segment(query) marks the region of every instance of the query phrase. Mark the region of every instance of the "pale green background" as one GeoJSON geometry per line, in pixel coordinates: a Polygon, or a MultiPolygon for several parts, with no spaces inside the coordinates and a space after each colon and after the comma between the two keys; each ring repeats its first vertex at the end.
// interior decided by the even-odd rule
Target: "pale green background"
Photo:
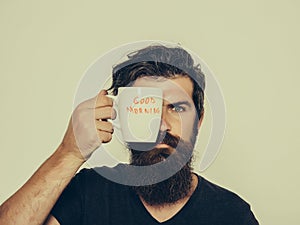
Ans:
{"type": "Polygon", "coordinates": [[[236,192],[249,202],[261,224],[274,225],[293,225],[300,224],[299,214],[300,210],[299,173],[300,144],[299,131],[299,82],[300,34],[299,30],[300,14],[299,1],[293,0],[277,1],[154,1],[32,1],[17,1],[1,0],[0,5],[0,91],[1,95],[0,168],[0,202],[2,202],[21,186],[37,168],[57,147],[65,131],[72,108],[73,97],[78,83],[86,68],[100,55],[121,44],[146,39],[156,39],[177,42],[197,53],[212,69],[222,88],[226,102],[227,114],[227,129],[221,151],[216,161],[203,175],[209,179],[236,192]]]}

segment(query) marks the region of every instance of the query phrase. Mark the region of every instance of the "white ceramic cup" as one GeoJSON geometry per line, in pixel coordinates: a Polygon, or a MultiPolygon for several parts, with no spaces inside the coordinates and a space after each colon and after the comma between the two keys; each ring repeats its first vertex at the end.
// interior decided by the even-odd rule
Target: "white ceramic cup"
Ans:
{"type": "Polygon", "coordinates": [[[114,100],[114,108],[117,114],[116,118],[113,122],[114,127],[121,131],[121,140],[127,143],[136,144],[148,144],[155,143],[160,129],[162,109],[163,98],[163,94],[161,88],[145,87],[119,87],[118,90],[118,96],[107,95],[114,100]]]}

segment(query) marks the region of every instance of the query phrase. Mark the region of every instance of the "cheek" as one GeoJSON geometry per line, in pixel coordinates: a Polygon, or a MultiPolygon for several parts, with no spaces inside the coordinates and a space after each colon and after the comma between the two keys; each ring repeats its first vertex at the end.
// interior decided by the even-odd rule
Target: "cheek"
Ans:
{"type": "Polygon", "coordinates": [[[184,113],[186,114],[182,114],[180,118],[177,122],[177,131],[180,137],[181,136],[184,140],[188,140],[191,136],[194,131],[195,115],[194,113],[184,113]]]}

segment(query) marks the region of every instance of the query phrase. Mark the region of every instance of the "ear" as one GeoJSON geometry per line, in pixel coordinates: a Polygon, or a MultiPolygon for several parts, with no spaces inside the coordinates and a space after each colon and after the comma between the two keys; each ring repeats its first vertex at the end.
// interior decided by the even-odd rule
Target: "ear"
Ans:
{"type": "Polygon", "coordinates": [[[201,113],[199,121],[198,122],[198,126],[197,124],[198,131],[200,129],[204,116],[204,108],[201,113]]]}

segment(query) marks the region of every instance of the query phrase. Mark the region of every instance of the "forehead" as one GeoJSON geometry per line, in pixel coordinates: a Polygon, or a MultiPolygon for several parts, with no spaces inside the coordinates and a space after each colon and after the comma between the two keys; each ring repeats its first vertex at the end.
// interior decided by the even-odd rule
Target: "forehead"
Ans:
{"type": "Polygon", "coordinates": [[[137,87],[155,87],[163,89],[164,95],[177,97],[182,96],[186,96],[190,98],[192,98],[193,90],[193,84],[190,78],[186,76],[176,76],[171,78],[159,77],[153,77],[151,76],[147,77],[143,77],[139,78],[134,82],[132,86],[137,87]]]}

